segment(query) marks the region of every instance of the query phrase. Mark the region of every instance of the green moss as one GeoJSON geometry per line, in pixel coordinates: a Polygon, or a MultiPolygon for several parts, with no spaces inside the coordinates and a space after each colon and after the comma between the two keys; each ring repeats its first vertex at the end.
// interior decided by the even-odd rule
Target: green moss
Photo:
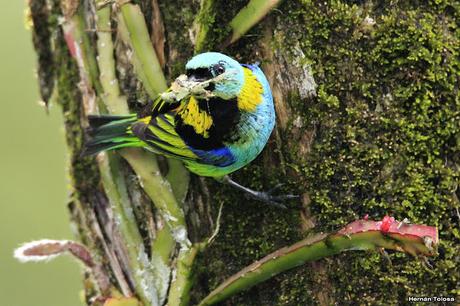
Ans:
{"type": "Polygon", "coordinates": [[[183,73],[186,61],[193,55],[193,46],[190,37],[189,29],[192,24],[195,17],[198,12],[199,7],[194,3],[185,0],[177,1],[175,5],[171,5],[170,1],[159,0],[159,4],[166,30],[166,43],[168,67],[166,72],[168,79],[173,79],[183,73]]]}
{"type": "MultiPolygon", "coordinates": [[[[81,111],[80,104],[80,94],[76,85],[79,81],[78,71],[75,63],[70,57],[67,48],[56,50],[58,67],[57,76],[58,99],[63,111],[64,117],[64,121],[66,128],[66,139],[68,146],[71,166],[70,168],[73,182],[78,183],[77,190],[83,192],[98,185],[99,179],[95,165],[91,158],[80,158],[83,147],[83,133],[80,124],[80,115],[81,111]]],[[[57,45],[63,46],[61,43],[57,45]]]]}
{"type": "MultiPolygon", "coordinates": [[[[282,153],[299,177],[295,179],[299,191],[306,191],[311,199],[310,209],[317,225],[315,230],[330,231],[366,214],[376,219],[389,214],[401,220],[407,217],[413,222],[439,226],[440,233],[440,255],[432,260],[433,269],[427,269],[421,262],[402,254],[390,253],[391,264],[378,253],[347,253],[321,262],[323,275],[311,275],[307,266],[279,276],[230,300],[230,305],[313,305],[321,294],[317,283],[327,284],[326,291],[332,300],[347,303],[359,301],[363,304],[398,304],[407,301],[408,296],[450,296],[459,294],[458,287],[460,240],[455,209],[460,207],[454,196],[459,180],[460,101],[458,87],[460,37],[457,22],[460,8],[445,1],[405,1],[394,4],[342,1],[320,2],[306,1],[286,1],[279,8],[281,12],[276,20],[278,41],[273,44],[287,55],[298,44],[313,67],[318,96],[306,102],[293,93],[288,98],[293,118],[282,136],[282,153]],[[293,120],[301,115],[301,134],[315,130],[315,138],[309,156],[299,156],[299,143],[292,143],[293,120]]],[[[256,201],[239,202],[230,189],[215,185],[216,199],[225,202],[221,233],[216,242],[205,255],[208,269],[200,279],[212,289],[226,277],[269,252],[293,242],[300,237],[298,214],[260,206],[256,201]]],[[[238,173],[237,179],[255,189],[266,189],[275,182],[290,182],[276,173],[267,173],[263,166],[268,154],[238,173]]],[[[228,52],[238,54],[252,54],[255,38],[245,38],[228,52]]],[[[228,20],[229,10],[217,13],[215,24],[228,20]]],[[[276,159],[277,151],[269,156],[276,159]]]]}
{"type": "MultiPolygon", "coordinates": [[[[242,201],[230,187],[215,183],[211,188],[217,202],[225,201],[221,225],[221,231],[215,242],[205,253],[203,257],[205,268],[198,281],[207,283],[208,288],[214,288],[228,276],[238,271],[255,260],[283,246],[293,243],[301,238],[299,231],[299,216],[296,210],[282,210],[270,207],[253,200],[242,201]]],[[[232,300],[231,305],[260,305],[260,296],[256,293],[265,291],[266,286],[280,288],[281,284],[276,279],[239,296],[232,300]]],[[[264,179],[260,177],[261,169],[256,166],[244,170],[236,179],[240,182],[256,189],[264,189],[264,179]],[[253,179],[244,179],[244,177],[253,179]]],[[[278,295],[275,288],[270,294],[265,296],[265,300],[277,299],[278,295]]]]}
{"type": "MultiPolygon", "coordinates": [[[[302,7],[292,3],[288,9],[296,11],[296,23],[309,25],[290,35],[298,36],[304,52],[313,63],[315,79],[319,86],[318,95],[314,103],[307,104],[303,111],[311,121],[305,130],[316,128],[317,132],[312,151],[302,169],[312,202],[311,209],[321,229],[330,230],[367,213],[374,219],[389,213],[399,219],[408,218],[413,222],[440,226],[441,256],[433,260],[434,270],[428,271],[418,262],[401,254],[392,254],[393,269],[375,255],[364,257],[360,254],[344,254],[327,264],[328,276],[336,289],[336,300],[369,303],[384,301],[390,304],[406,301],[408,296],[421,295],[451,295],[457,293],[456,285],[460,272],[458,267],[459,235],[452,227],[456,205],[453,200],[453,194],[458,185],[459,174],[454,161],[460,150],[454,138],[460,133],[458,85],[460,66],[458,61],[459,45],[457,23],[459,8],[447,4],[416,1],[393,6],[351,5],[344,1],[334,1],[328,4],[319,4],[314,1],[302,1],[302,7]],[[366,16],[372,17],[376,24],[365,23],[366,16]],[[339,270],[339,266],[347,266],[347,271],[339,270]],[[456,267],[449,270],[445,266],[456,267]]],[[[291,155],[293,164],[298,156],[291,155]]]]}
{"type": "Polygon", "coordinates": [[[53,91],[55,78],[54,69],[53,56],[51,46],[51,34],[49,25],[50,23],[49,9],[47,7],[46,1],[40,0],[29,1],[30,13],[30,17],[33,23],[32,34],[33,43],[37,54],[38,69],[37,74],[39,84],[39,88],[41,97],[45,103],[48,103],[53,91]]]}

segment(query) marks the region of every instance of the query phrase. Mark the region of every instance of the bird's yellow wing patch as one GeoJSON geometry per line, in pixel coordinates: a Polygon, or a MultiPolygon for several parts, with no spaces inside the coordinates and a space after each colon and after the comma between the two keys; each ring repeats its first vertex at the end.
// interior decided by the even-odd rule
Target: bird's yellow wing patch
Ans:
{"type": "Polygon", "coordinates": [[[192,96],[187,104],[184,105],[182,109],[179,110],[178,113],[181,117],[183,121],[183,123],[193,127],[196,133],[201,135],[206,138],[208,138],[209,134],[208,132],[211,127],[213,123],[213,117],[205,111],[200,109],[197,100],[192,96]]]}
{"type": "Polygon", "coordinates": [[[243,68],[244,74],[244,85],[241,90],[240,94],[239,94],[237,99],[238,103],[238,107],[240,110],[250,112],[255,111],[256,107],[262,102],[263,94],[263,88],[261,83],[257,79],[257,78],[251,70],[251,69],[245,67],[243,68]]]}
{"type": "Polygon", "coordinates": [[[149,123],[151,120],[151,116],[145,116],[147,117],[140,118],[137,120],[146,124],[150,124],[149,123]]]}

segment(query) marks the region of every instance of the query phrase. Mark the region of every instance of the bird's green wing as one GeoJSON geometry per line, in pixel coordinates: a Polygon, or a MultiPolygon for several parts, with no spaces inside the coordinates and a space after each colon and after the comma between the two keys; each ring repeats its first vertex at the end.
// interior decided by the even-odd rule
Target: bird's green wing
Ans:
{"type": "Polygon", "coordinates": [[[160,114],[154,117],[149,116],[141,119],[131,126],[131,132],[149,146],[145,147],[156,153],[164,155],[167,157],[177,158],[183,160],[194,161],[198,161],[198,156],[191,151],[175,130],[174,125],[174,115],[170,113],[165,114],[160,114]]]}
{"type": "Polygon", "coordinates": [[[165,156],[182,160],[186,162],[191,162],[197,164],[208,165],[220,167],[225,167],[234,163],[236,159],[230,149],[223,145],[213,147],[208,144],[203,143],[203,148],[199,142],[196,147],[188,145],[176,130],[175,116],[180,116],[181,124],[191,127],[197,138],[203,137],[206,138],[206,134],[213,122],[211,116],[205,112],[199,110],[197,101],[192,97],[187,103],[174,102],[172,103],[159,100],[155,101],[153,106],[151,115],[137,120],[137,122],[131,126],[131,133],[146,144],[144,147],[154,152],[165,156]]]}

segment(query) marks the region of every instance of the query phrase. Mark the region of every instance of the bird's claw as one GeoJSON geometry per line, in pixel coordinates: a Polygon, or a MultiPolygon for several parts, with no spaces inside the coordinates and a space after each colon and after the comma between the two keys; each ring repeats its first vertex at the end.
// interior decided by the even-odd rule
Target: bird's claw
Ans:
{"type": "Polygon", "coordinates": [[[272,195],[277,191],[281,189],[281,187],[282,187],[286,184],[282,183],[278,183],[278,184],[274,186],[274,187],[267,191],[267,194],[272,195]]]}
{"type": "Polygon", "coordinates": [[[274,186],[276,187],[267,192],[259,192],[257,191],[252,194],[247,194],[251,197],[255,199],[263,202],[269,205],[274,207],[283,209],[287,209],[287,206],[281,203],[281,202],[298,198],[300,197],[297,195],[288,194],[284,195],[273,195],[272,193],[278,189],[279,189],[279,186],[274,186]]]}
{"type": "Polygon", "coordinates": [[[281,202],[285,201],[299,198],[299,196],[290,194],[284,195],[273,195],[274,192],[279,190],[284,184],[278,184],[267,192],[256,191],[249,188],[243,186],[234,181],[228,176],[223,176],[222,181],[244,192],[247,197],[263,202],[271,206],[283,209],[287,209],[287,207],[283,204],[281,202]]]}

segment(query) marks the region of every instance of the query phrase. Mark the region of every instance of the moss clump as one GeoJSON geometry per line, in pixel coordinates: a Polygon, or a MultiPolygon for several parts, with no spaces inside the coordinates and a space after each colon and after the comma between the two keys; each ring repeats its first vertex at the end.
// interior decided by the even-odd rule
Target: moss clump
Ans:
{"type": "MultiPolygon", "coordinates": [[[[408,296],[454,296],[459,294],[458,287],[460,240],[456,210],[460,205],[454,194],[459,182],[460,128],[460,102],[458,87],[460,37],[458,28],[459,8],[444,1],[403,1],[391,5],[361,1],[284,1],[275,22],[278,52],[288,54],[298,45],[312,67],[318,88],[316,98],[305,101],[293,93],[287,97],[293,112],[292,119],[281,138],[285,142],[282,146],[287,165],[294,165],[300,177],[295,183],[301,191],[306,190],[311,199],[310,210],[316,221],[316,230],[330,231],[366,214],[377,219],[388,213],[400,220],[408,218],[413,222],[439,226],[440,233],[440,255],[432,260],[433,269],[427,269],[421,262],[402,254],[390,253],[392,265],[379,253],[348,253],[283,274],[229,301],[231,305],[301,305],[318,303],[350,303],[358,301],[363,304],[398,304],[408,300],[408,296]],[[305,133],[316,131],[311,151],[307,156],[298,154],[300,145],[291,143],[293,128],[299,129],[294,120],[299,115],[301,119],[300,129],[305,133]]],[[[278,247],[286,245],[298,238],[299,219],[296,213],[282,212],[238,201],[226,187],[217,186],[216,197],[228,204],[224,209],[222,233],[206,255],[207,269],[201,277],[212,289],[227,276],[278,247]]],[[[237,177],[242,182],[259,189],[286,179],[262,169],[264,160],[263,156],[256,163],[241,171],[237,177]]],[[[215,25],[229,20],[227,16],[217,14],[215,25]]],[[[247,53],[240,42],[235,53],[247,53]]],[[[251,47],[255,38],[245,38],[251,47]]]]}
{"type": "MultiPolygon", "coordinates": [[[[319,86],[317,99],[312,103],[304,105],[303,110],[310,122],[306,129],[316,128],[316,136],[312,151],[302,169],[312,202],[311,209],[320,229],[331,230],[367,213],[376,219],[388,213],[400,220],[407,217],[413,222],[439,226],[441,239],[440,256],[433,261],[434,269],[428,272],[422,264],[400,254],[391,254],[394,269],[376,255],[344,254],[327,264],[329,280],[335,289],[335,301],[349,301],[399,303],[414,295],[458,295],[459,258],[459,235],[455,228],[455,210],[458,206],[454,194],[459,182],[458,163],[455,159],[460,153],[460,147],[456,138],[460,132],[460,101],[458,93],[459,55],[459,38],[457,24],[459,9],[444,2],[409,1],[391,6],[365,4],[352,4],[346,1],[333,1],[328,4],[302,0],[300,4],[291,2],[285,9],[290,10],[293,23],[307,25],[290,34],[297,37],[302,49],[313,64],[315,79],[319,86]]],[[[299,157],[292,153],[293,162],[299,157]]]]}

